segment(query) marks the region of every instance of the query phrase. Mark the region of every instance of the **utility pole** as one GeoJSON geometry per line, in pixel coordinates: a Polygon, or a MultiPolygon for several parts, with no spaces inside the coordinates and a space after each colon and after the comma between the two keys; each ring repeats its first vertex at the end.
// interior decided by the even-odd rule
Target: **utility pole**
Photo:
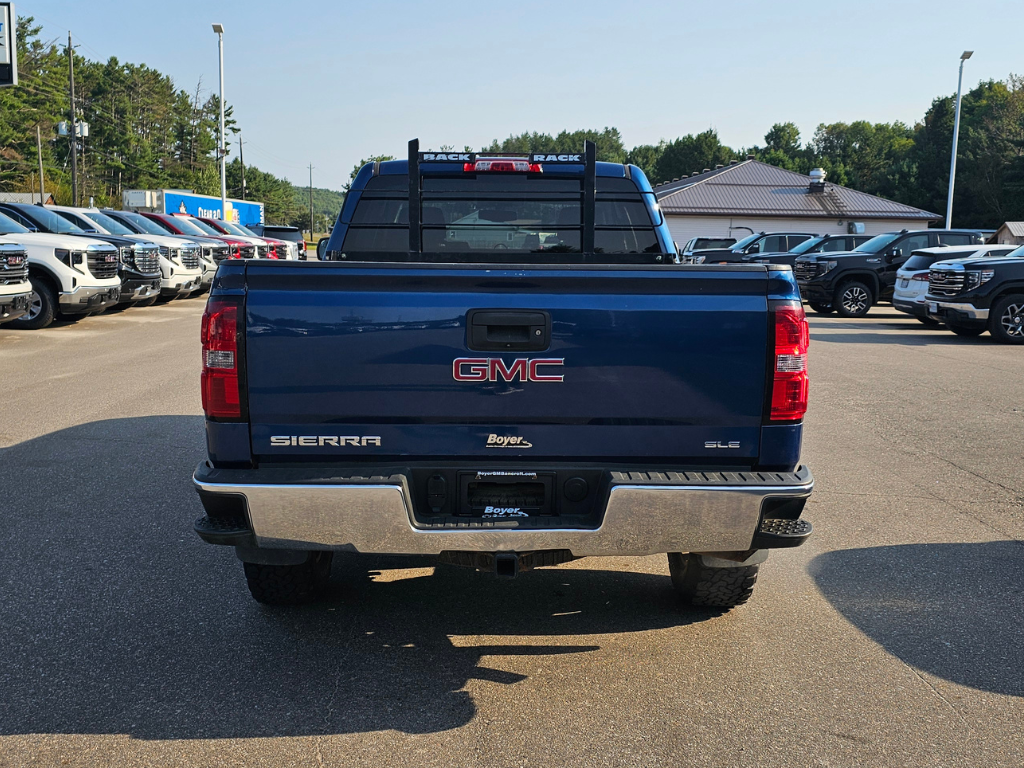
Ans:
{"type": "Polygon", "coordinates": [[[219,66],[219,105],[220,109],[219,120],[219,145],[221,188],[221,201],[222,205],[221,214],[223,219],[227,220],[226,203],[226,151],[225,126],[224,79],[224,69],[223,42],[224,28],[222,24],[212,24],[213,30],[218,36],[219,66]]]}
{"type": "Polygon", "coordinates": [[[313,197],[312,173],[313,167],[310,163],[309,170],[309,201],[310,223],[310,241],[312,242],[314,235],[313,197]]]}
{"type": "Polygon", "coordinates": [[[965,61],[973,55],[973,51],[964,51],[960,58],[957,93],[955,105],[955,113],[950,172],[947,197],[946,219],[944,225],[948,229],[952,227],[952,213],[957,151],[961,104],[962,82],[963,69],[965,61]]]}
{"type": "Polygon", "coordinates": [[[241,199],[246,201],[246,189],[245,170],[243,148],[242,133],[239,129],[239,137],[238,141],[239,145],[239,155],[241,167],[241,199]]]}
{"type": "Polygon", "coordinates": [[[72,38],[69,30],[68,38],[69,78],[70,101],[71,121],[69,134],[70,134],[72,153],[72,205],[78,207],[78,182],[77,177],[78,173],[77,152],[77,122],[76,117],[72,38]]]}
{"type": "Polygon", "coordinates": [[[41,153],[41,132],[38,123],[36,127],[37,141],[37,152],[39,169],[40,185],[40,204],[44,204],[45,196],[45,185],[43,171],[43,163],[41,153]]]}

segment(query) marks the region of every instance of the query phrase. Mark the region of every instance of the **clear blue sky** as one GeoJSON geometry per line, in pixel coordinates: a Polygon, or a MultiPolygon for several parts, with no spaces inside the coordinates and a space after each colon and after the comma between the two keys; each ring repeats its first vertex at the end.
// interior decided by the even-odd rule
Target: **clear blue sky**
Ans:
{"type": "Polygon", "coordinates": [[[87,57],[144,63],[173,77],[178,86],[192,91],[201,77],[205,89],[217,88],[217,45],[211,22],[225,24],[226,96],[244,133],[246,162],[304,185],[312,162],[315,186],[340,188],[359,158],[378,153],[402,155],[408,138],[419,137],[425,149],[446,144],[479,146],[512,133],[617,126],[628,147],[716,127],[724,143],[737,147],[759,143],[773,122],[794,121],[806,141],[819,123],[865,119],[878,122],[919,120],[935,96],[955,92],[958,58],[964,48],[977,51],[965,69],[965,89],[982,80],[1024,72],[1024,55],[1015,40],[1024,26],[1024,2],[876,2],[717,2],[572,0],[504,2],[365,0],[296,0],[278,3],[180,0],[170,3],[111,0],[20,0],[16,10],[43,23],[45,38],[65,38],[70,29],[87,57]]]}

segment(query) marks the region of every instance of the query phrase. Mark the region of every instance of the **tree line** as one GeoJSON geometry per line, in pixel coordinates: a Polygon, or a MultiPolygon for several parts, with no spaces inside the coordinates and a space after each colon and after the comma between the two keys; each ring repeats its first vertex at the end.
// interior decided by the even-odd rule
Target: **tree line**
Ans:
{"type": "MultiPolygon", "coordinates": [[[[556,135],[528,132],[493,141],[481,150],[503,152],[577,152],[588,138],[596,143],[600,160],[633,163],[642,168],[655,185],[748,157],[805,174],[815,167],[826,169],[829,181],[935,212],[944,212],[953,124],[953,96],[940,96],[916,124],[857,122],[821,123],[806,142],[793,122],[774,124],[764,136],[764,145],[733,148],[722,143],[715,129],[628,148],[618,129],[562,131],[556,135]]],[[[177,188],[219,196],[217,155],[219,101],[198,83],[194,88],[179,89],[170,77],[146,66],[117,61],[93,62],[76,53],[74,59],[77,117],[91,124],[79,164],[80,199],[118,207],[124,189],[177,188]]],[[[30,191],[39,187],[35,130],[40,131],[46,190],[61,203],[71,202],[70,139],[57,135],[57,124],[70,118],[67,48],[39,39],[41,27],[23,16],[18,31],[19,87],[0,89],[0,191],[30,191]]],[[[984,81],[963,96],[955,205],[956,225],[992,228],[1007,220],[1024,220],[1024,78],[1012,74],[1004,81],[984,81]]],[[[309,191],[248,164],[245,168],[246,198],[265,202],[268,221],[308,227],[309,191]]],[[[332,221],[344,201],[342,192],[313,188],[314,214],[332,221]]],[[[228,195],[242,198],[242,165],[229,148],[228,195]]],[[[226,130],[233,136],[239,130],[228,104],[226,130]]],[[[390,155],[376,155],[369,160],[391,159],[390,155]]]]}
{"type": "MultiPolygon", "coordinates": [[[[217,95],[206,93],[201,80],[191,89],[178,88],[172,78],[144,65],[124,63],[113,57],[104,63],[93,61],[74,53],[76,118],[89,125],[89,135],[81,141],[78,171],[79,196],[81,201],[119,208],[123,189],[191,189],[198,193],[220,196],[220,180],[217,156],[220,105],[217,95]]],[[[0,89],[0,191],[38,191],[37,126],[40,136],[45,189],[60,204],[72,203],[70,138],[58,135],[58,123],[70,121],[69,61],[66,47],[40,39],[41,27],[30,17],[21,17],[18,30],[19,86],[0,89]]],[[[245,168],[246,198],[266,203],[267,221],[309,227],[309,191],[248,164],[245,168]]],[[[226,173],[228,196],[242,198],[242,163],[230,153],[232,140],[239,130],[229,104],[225,109],[229,160],[226,173]]],[[[341,206],[342,193],[314,187],[314,214],[333,220],[341,206]]]]}
{"type": "MultiPolygon", "coordinates": [[[[535,151],[554,152],[578,151],[586,139],[596,142],[598,160],[633,163],[643,169],[653,185],[668,182],[747,157],[804,174],[817,166],[826,170],[828,181],[934,212],[945,212],[954,116],[954,96],[936,97],[922,119],[912,126],[901,123],[841,122],[820,124],[806,143],[793,122],[775,124],[765,133],[763,146],[732,148],[722,143],[715,129],[627,149],[618,129],[564,131],[556,136],[540,133],[525,133],[492,142],[485,150],[515,152],[535,151]]],[[[955,203],[955,226],[994,228],[1008,220],[1024,220],[1024,78],[1012,74],[1004,81],[985,81],[962,96],[955,203]]]]}
{"type": "MultiPolygon", "coordinates": [[[[764,135],[764,145],[735,148],[723,144],[715,128],[657,143],[627,147],[618,129],[563,131],[557,135],[529,132],[490,142],[482,152],[578,152],[586,139],[596,142],[598,160],[639,165],[654,186],[748,157],[807,175],[815,166],[826,170],[828,181],[941,214],[945,211],[954,116],[954,96],[936,97],[922,119],[912,126],[902,123],[840,122],[819,124],[811,138],[804,142],[794,122],[776,123],[764,135]]],[[[1024,220],[1024,78],[1011,74],[1005,81],[983,81],[962,96],[955,205],[955,226],[994,228],[1008,220],[1024,220]]],[[[439,147],[439,151],[451,151],[455,147],[439,147]]],[[[382,155],[370,159],[392,159],[382,155]]]]}

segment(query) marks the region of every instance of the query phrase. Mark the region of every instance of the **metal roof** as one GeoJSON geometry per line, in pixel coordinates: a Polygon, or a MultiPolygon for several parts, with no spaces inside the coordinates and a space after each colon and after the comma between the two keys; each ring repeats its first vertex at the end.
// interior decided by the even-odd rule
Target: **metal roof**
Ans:
{"type": "Polygon", "coordinates": [[[1024,222],[1005,222],[1000,229],[1006,228],[1010,235],[1017,237],[1024,237],[1024,222]]]}
{"type": "Polygon", "coordinates": [[[656,186],[654,191],[664,213],[670,215],[717,215],[790,216],[805,218],[866,218],[940,220],[942,216],[910,206],[827,182],[821,191],[811,191],[811,177],[753,160],[747,160],[728,166],[656,186]]]}

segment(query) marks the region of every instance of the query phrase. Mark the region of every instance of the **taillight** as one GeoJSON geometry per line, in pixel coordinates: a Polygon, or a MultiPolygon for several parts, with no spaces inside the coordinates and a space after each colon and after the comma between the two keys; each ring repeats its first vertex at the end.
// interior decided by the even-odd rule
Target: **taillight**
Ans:
{"type": "Polygon", "coordinates": [[[535,163],[531,163],[526,160],[520,159],[482,159],[464,164],[464,172],[542,172],[542,165],[535,163]]]}
{"type": "Polygon", "coordinates": [[[238,341],[241,330],[240,324],[241,310],[238,300],[230,297],[219,298],[213,297],[208,302],[202,319],[201,334],[203,358],[201,380],[202,406],[207,418],[241,419],[241,395],[239,373],[238,341]]]}
{"type": "Polygon", "coordinates": [[[234,246],[234,250],[231,251],[230,258],[241,258],[241,246],[234,246]]]}
{"type": "Polygon", "coordinates": [[[780,305],[774,311],[774,373],[772,387],[770,421],[794,421],[802,419],[807,410],[808,398],[808,384],[807,357],[809,345],[809,328],[802,305],[780,305]]]}
{"type": "Polygon", "coordinates": [[[926,270],[926,272],[922,272],[916,273],[910,276],[910,279],[919,281],[928,282],[929,278],[929,274],[926,270]]]}

